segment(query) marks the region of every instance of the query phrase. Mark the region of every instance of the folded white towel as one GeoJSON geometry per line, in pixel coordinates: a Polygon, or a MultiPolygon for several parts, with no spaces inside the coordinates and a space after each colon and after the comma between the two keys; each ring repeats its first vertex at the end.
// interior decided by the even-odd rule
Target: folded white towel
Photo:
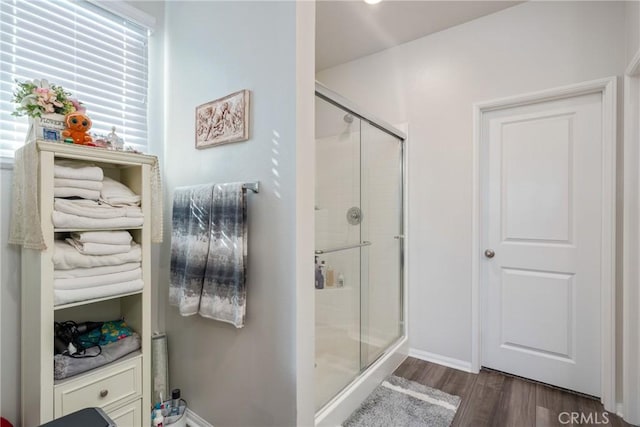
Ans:
{"type": "Polygon", "coordinates": [[[125,230],[120,231],[91,231],[71,233],[71,237],[76,241],[80,243],[99,243],[115,245],[130,245],[132,238],[131,234],[125,230]]]}
{"type": "Polygon", "coordinates": [[[88,243],[79,242],[71,238],[64,239],[80,253],[87,255],[108,255],[124,253],[128,252],[132,249],[130,244],[121,245],[98,243],[86,242],[88,243]]]}
{"type": "Polygon", "coordinates": [[[129,271],[141,268],[141,262],[131,262],[123,264],[88,268],[77,268],[66,270],[54,270],[54,279],[62,279],[83,278],[87,277],[112,274],[127,271],[129,271]]]}
{"type": "Polygon", "coordinates": [[[102,187],[102,181],[82,180],[78,179],[58,178],[54,178],[54,187],[64,187],[81,188],[91,190],[101,191],[102,187]]]}
{"type": "Polygon", "coordinates": [[[60,198],[67,197],[79,197],[83,199],[94,200],[98,200],[100,197],[100,191],[96,190],[90,190],[81,188],[67,187],[54,187],[54,197],[60,198]]]}
{"type": "Polygon", "coordinates": [[[141,280],[135,280],[133,281],[90,288],[67,290],[54,289],[54,303],[56,306],[81,301],[125,294],[142,290],[144,286],[144,282],[141,280]]]}
{"type": "Polygon", "coordinates": [[[125,228],[138,227],[143,225],[143,218],[127,217],[110,218],[102,219],[91,218],[75,215],[65,213],[54,210],[52,213],[52,220],[54,227],[68,229],[102,229],[125,228]]]}
{"type": "Polygon", "coordinates": [[[108,255],[88,255],[80,254],[75,248],[64,241],[60,240],[56,240],[52,259],[56,270],[67,270],[81,268],[90,268],[94,267],[119,265],[134,262],[140,262],[142,257],[141,245],[133,243],[129,252],[120,254],[108,255]]]}
{"type": "Polygon", "coordinates": [[[106,199],[102,198],[100,199],[102,202],[114,207],[136,206],[140,206],[141,199],[140,196],[134,196],[132,197],[113,197],[106,199]]]}
{"type": "Polygon", "coordinates": [[[114,207],[112,206],[113,209],[122,209],[126,212],[126,216],[128,217],[135,218],[143,218],[144,215],[140,206],[130,206],[114,207]]]}
{"type": "Polygon", "coordinates": [[[114,207],[91,200],[77,199],[79,200],[55,199],[54,204],[54,210],[65,213],[80,216],[99,219],[125,217],[142,218],[143,214],[141,208],[136,206],[118,207],[114,207]]]}
{"type": "Polygon", "coordinates": [[[61,178],[76,179],[96,181],[102,181],[104,176],[103,171],[100,167],[88,163],[72,160],[56,160],[54,167],[54,178],[61,178]]]}
{"type": "Polygon", "coordinates": [[[54,289],[58,289],[67,290],[89,288],[126,282],[139,279],[142,279],[142,269],[138,267],[138,269],[127,271],[109,274],[84,277],[78,278],[58,279],[54,279],[54,289]]]}
{"type": "Polygon", "coordinates": [[[125,185],[108,177],[104,177],[103,186],[100,200],[112,206],[140,206],[141,197],[135,193],[125,185]]]}

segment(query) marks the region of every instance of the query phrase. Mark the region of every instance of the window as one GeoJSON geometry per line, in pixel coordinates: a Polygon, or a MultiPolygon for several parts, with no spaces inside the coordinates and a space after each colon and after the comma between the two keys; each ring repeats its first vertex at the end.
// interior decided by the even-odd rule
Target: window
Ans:
{"type": "Polygon", "coordinates": [[[13,157],[13,151],[23,145],[28,127],[28,118],[11,116],[15,106],[12,102],[15,80],[45,79],[63,87],[84,104],[93,123],[92,132],[107,135],[115,125],[117,134],[136,149],[144,150],[147,144],[148,30],[86,2],[62,0],[37,1],[23,0],[1,0],[0,5],[0,157],[13,157]]]}

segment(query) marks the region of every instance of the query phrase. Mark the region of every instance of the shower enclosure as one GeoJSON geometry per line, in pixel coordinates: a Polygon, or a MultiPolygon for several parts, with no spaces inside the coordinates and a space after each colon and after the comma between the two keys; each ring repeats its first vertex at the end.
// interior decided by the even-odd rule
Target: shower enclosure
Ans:
{"type": "Polygon", "coordinates": [[[381,357],[405,335],[403,312],[403,249],[404,245],[403,224],[403,145],[405,136],[402,132],[360,111],[346,100],[317,83],[316,88],[316,141],[315,259],[316,355],[315,364],[316,410],[323,408],[381,357]]]}

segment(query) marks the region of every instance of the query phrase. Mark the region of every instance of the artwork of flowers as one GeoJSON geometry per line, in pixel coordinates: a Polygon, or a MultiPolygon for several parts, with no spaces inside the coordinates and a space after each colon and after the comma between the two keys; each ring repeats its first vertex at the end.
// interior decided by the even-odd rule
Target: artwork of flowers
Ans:
{"type": "Polygon", "coordinates": [[[44,114],[55,113],[65,115],[76,111],[83,112],[84,108],[80,102],[72,98],[70,93],[60,86],[48,83],[46,79],[21,82],[16,80],[17,89],[14,91],[13,100],[18,105],[12,115],[19,116],[40,117],[44,114]]]}
{"type": "Polygon", "coordinates": [[[245,141],[249,139],[249,104],[250,92],[247,90],[242,90],[227,96],[196,107],[196,147],[197,149],[234,142],[245,141]]]}

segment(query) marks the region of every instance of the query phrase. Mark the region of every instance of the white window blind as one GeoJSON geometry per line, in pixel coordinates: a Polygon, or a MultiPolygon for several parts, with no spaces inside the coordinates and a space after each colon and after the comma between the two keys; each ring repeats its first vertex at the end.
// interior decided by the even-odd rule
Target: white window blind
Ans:
{"type": "Polygon", "coordinates": [[[93,123],[91,133],[108,134],[115,125],[117,134],[123,138],[126,144],[143,151],[147,145],[148,33],[147,29],[105,11],[97,6],[84,2],[61,0],[36,1],[32,0],[0,0],[0,157],[13,157],[13,151],[23,145],[28,127],[28,118],[11,116],[16,106],[12,101],[16,80],[46,79],[49,83],[61,86],[83,103],[93,123]]]}

